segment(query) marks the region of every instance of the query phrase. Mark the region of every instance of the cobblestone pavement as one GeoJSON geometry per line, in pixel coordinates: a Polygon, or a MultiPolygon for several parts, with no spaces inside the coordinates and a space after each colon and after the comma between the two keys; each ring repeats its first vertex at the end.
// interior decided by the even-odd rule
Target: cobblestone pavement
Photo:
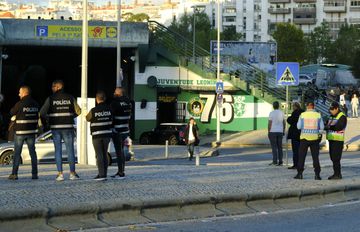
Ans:
{"type": "MultiPolygon", "coordinates": [[[[81,203],[98,203],[114,199],[145,202],[150,200],[169,199],[180,199],[188,197],[214,196],[224,194],[246,194],[268,192],[322,188],[354,184],[360,184],[360,161],[353,153],[350,159],[343,161],[343,180],[337,181],[324,180],[315,182],[312,168],[308,168],[304,174],[304,180],[293,180],[295,171],[282,167],[268,166],[269,160],[234,162],[241,159],[234,154],[228,157],[222,156],[202,159],[202,165],[197,167],[186,159],[168,160],[154,162],[130,162],[126,170],[127,178],[123,180],[109,180],[105,182],[97,182],[91,179],[98,173],[96,167],[90,166],[77,165],[77,171],[82,179],[77,181],[68,181],[68,164],[64,164],[66,181],[60,182],[55,181],[56,170],[55,165],[39,165],[39,180],[31,180],[30,165],[22,165],[20,168],[18,181],[6,180],[11,171],[11,167],[0,166],[0,203],[2,211],[11,210],[24,210],[38,208],[51,208],[72,206],[81,203]]],[[[321,177],[325,179],[333,173],[329,161],[325,161],[321,177]]],[[[116,173],[116,167],[111,166],[108,174],[116,173]]],[[[310,165],[312,159],[307,157],[310,165]]],[[[251,153],[257,153],[253,149],[251,153]]]]}

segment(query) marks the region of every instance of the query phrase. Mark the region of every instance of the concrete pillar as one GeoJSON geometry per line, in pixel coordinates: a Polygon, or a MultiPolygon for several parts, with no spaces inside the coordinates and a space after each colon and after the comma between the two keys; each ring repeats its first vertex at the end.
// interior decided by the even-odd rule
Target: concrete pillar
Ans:
{"type": "Polygon", "coordinates": [[[2,47],[0,47],[0,95],[2,92],[2,68],[3,64],[2,59],[3,61],[2,55],[3,55],[2,51],[2,47]]]}

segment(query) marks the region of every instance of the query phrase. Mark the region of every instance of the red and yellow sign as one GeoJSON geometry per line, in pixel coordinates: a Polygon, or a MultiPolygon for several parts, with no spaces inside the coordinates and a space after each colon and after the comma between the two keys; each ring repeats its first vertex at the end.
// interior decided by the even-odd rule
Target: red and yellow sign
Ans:
{"type": "MultiPolygon", "coordinates": [[[[36,26],[36,36],[41,38],[62,39],[81,39],[82,35],[82,26],[68,25],[48,25],[46,26],[36,26]]],[[[89,39],[97,39],[116,38],[117,34],[116,27],[98,26],[88,26],[88,33],[89,39]]]]}

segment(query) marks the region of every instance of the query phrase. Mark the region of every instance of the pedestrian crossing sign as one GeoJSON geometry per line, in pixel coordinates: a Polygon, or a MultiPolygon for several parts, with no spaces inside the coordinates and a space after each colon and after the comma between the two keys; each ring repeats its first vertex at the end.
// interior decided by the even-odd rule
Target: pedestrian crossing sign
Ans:
{"type": "Polygon", "coordinates": [[[276,63],[276,84],[282,86],[297,86],[299,83],[299,63],[293,62],[280,62],[276,63]]]}
{"type": "Polygon", "coordinates": [[[218,81],[217,83],[216,81],[216,92],[217,94],[225,92],[224,91],[224,85],[222,81],[218,81]]]}

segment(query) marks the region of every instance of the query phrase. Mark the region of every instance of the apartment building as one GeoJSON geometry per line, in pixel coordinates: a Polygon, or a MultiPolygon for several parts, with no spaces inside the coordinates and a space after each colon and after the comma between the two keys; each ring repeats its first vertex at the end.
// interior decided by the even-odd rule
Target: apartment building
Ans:
{"type": "Polygon", "coordinates": [[[217,15],[217,1],[211,0],[206,2],[202,1],[198,2],[183,3],[183,8],[189,13],[194,11],[194,8],[204,12],[210,17],[213,27],[216,28],[218,18],[220,21],[221,31],[230,26],[236,26],[236,31],[243,34],[244,41],[260,41],[265,42],[271,40],[271,35],[274,31],[277,23],[288,22],[293,23],[303,30],[305,34],[309,33],[317,26],[321,25],[322,22],[328,22],[331,30],[331,36],[335,39],[341,26],[347,23],[352,24],[360,25],[360,0],[225,0],[220,2],[220,16],[217,15]]]}

